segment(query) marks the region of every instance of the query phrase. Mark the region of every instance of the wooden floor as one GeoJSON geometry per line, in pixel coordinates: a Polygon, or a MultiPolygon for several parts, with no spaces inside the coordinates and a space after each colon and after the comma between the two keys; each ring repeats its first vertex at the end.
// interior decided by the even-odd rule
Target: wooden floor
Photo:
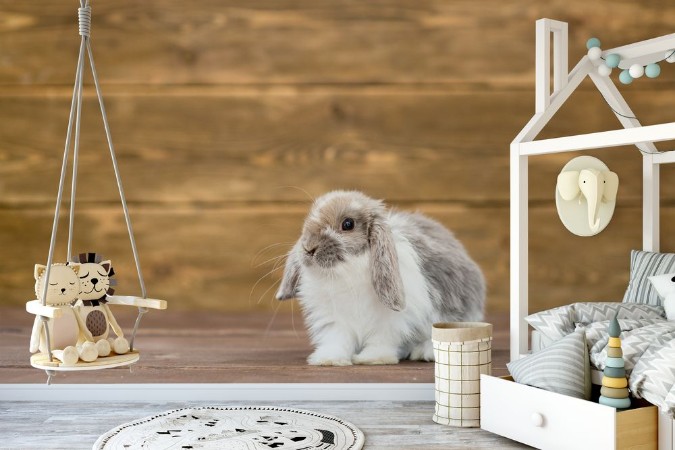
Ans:
{"type": "MultiPolygon", "coordinates": [[[[365,450],[457,449],[490,449],[527,448],[520,444],[482,430],[473,428],[453,428],[436,424],[431,420],[433,402],[285,402],[282,406],[314,411],[339,417],[353,423],[364,432],[366,440],[365,450]]],[[[124,403],[108,404],[102,407],[99,403],[50,403],[48,409],[42,404],[26,402],[8,403],[0,403],[0,449],[90,449],[98,436],[111,429],[126,422],[172,409],[183,408],[189,405],[173,403],[151,404],[124,403]]],[[[232,407],[241,403],[236,402],[227,404],[232,407]]],[[[199,406],[204,404],[196,403],[188,406],[199,406]]]]}
{"type": "MultiPolygon", "coordinates": [[[[433,364],[406,361],[394,366],[380,367],[310,367],[304,362],[311,349],[300,317],[281,313],[275,318],[262,314],[183,313],[168,311],[152,312],[145,317],[137,342],[142,352],[142,359],[131,372],[127,369],[113,369],[96,372],[96,383],[248,382],[433,382],[433,364]]],[[[90,448],[100,434],[120,424],[170,409],[203,405],[205,403],[112,403],[82,402],[41,404],[29,402],[0,402],[0,449],[71,449],[90,448]]],[[[464,429],[441,426],[432,422],[433,402],[284,402],[283,406],[317,411],[341,417],[362,429],[366,436],[366,449],[443,449],[466,448],[476,449],[523,448],[520,444],[478,429],[464,429]]],[[[28,343],[32,318],[21,309],[0,309],[0,383],[43,383],[46,379],[44,373],[29,366],[28,343]]],[[[508,317],[503,314],[485,318],[495,325],[493,348],[493,374],[504,374],[508,351],[508,317]]],[[[54,383],[92,383],[91,373],[58,374],[54,383]]],[[[130,324],[134,319],[120,311],[118,318],[121,323],[130,324]]],[[[235,401],[227,405],[243,404],[235,401]]]]}
{"type": "MultiPolygon", "coordinates": [[[[111,369],[96,372],[96,383],[179,383],[332,382],[433,382],[433,363],[404,361],[398,365],[383,367],[360,366],[342,367],[309,367],[305,360],[311,350],[300,315],[280,314],[275,317],[262,313],[247,314],[189,313],[168,310],[159,312],[152,311],[144,317],[137,339],[137,346],[141,352],[141,360],[130,370],[126,368],[111,369]]],[[[18,308],[1,308],[0,313],[0,383],[42,383],[46,381],[45,373],[29,366],[29,344],[32,316],[18,308]]],[[[505,364],[508,358],[508,315],[488,315],[486,320],[494,324],[493,359],[493,374],[500,375],[506,374],[505,364]]],[[[92,374],[84,372],[58,373],[54,383],[92,383],[92,374]]],[[[125,307],[114,311],[121,325],[128,330],[134,318],[125,307]]]]}

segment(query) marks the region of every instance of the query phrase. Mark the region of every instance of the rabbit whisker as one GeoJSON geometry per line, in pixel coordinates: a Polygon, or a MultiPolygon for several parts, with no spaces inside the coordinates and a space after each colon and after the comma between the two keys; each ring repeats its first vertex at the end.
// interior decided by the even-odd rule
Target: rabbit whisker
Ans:
{"type": "Polygon", "coordinates": [[[257,286],[262,280],[271,275],[275,272],[281,268],[280,266],[269,271],[258,279],[254,284],[249,294],[249,304],[251,303],[251,299],[254,292],[257,286]]]}
{"type": "Polygon", "coordinates": [[[287,246],[292,247],[293,244],[294,246],[294,242],[290,241],[286,241],[288,242],[284,242],[274,243],[263,248],[255,253],[251,260],[251,265],[255,264],[257,258],[262,254],[268,250],[281,246],[287,246]]]}
{"type": "Polygon", "coordinates": [[[295,326],[294,315],[294,301],[291,300],[291,315],[292,329],[296,338],[299,338],[299,336],[295,326]]]}
{"type": "Polygon", "coordinates": [[[281,254],[283,255],[278,255],[274,257],[270,258],[263,262],[254,266],[251,267],[253,268],[257,268],[265,265],[270,262],[275,261],[273,268],[277,268],[278,260],[285,258],[289,255],[285,254],[281,254]]]}
{"type": "Polygon", "coordinates": [[[281,302],[279,302],[279,303],[274,310],[273,314],[268,324],[264,333],[264,336],[268,336],[269,332],[270,331],[274,321],[281,306],[281,302]]]}
{"type": "Polygon", "coordinates": [[[311,202],[314,202],[315,200],[306,190],[298,186],[290,185],[287,185],[283,186],[278,186],[277,189],[294,189],[301,192],[305,194],[311,202]]]}
{"type": "MultiPolygon", "coordinates": [[[[263,293],[259,298],[256,304],[260,304],[260,303],[264,297],[270,290],[276,286],[281,283],[281,279],[277,279],[279,280],[274,281],[263,293]]],[[[274,269],[277,270],[279,269],[274,269]]]]}

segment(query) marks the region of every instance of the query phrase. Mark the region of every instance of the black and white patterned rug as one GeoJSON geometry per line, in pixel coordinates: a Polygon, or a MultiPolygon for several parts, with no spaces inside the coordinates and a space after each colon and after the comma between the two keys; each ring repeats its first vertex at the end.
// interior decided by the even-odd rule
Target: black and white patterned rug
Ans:
{"type": "Polygon", "coordinates": [[[93,446],[94,450],[111,449],[188,449],[279,450],[360,450],[364,443],[364,434],[352,424],[335,417],[309,411],[272,407],[244,406],[240,407],[206,407],[186,408],[169,411],[121,425],[102,435],[93,446]]]}

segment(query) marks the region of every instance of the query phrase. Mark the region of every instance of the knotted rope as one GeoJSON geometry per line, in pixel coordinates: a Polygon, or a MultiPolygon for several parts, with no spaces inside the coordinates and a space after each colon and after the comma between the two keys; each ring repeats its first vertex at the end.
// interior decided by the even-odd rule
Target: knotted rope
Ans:
{"type": "Polygon", "coordinates": [[[78,17],[79,33],[81,36],[90,37],[91,21],[91,7],[87,5],[83,7],[78,8],[78,17]]]}

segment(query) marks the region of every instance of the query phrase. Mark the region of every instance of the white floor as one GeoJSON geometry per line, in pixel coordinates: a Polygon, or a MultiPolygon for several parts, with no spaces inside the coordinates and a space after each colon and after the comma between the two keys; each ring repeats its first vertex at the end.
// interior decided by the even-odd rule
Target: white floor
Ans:
{"type": "Polygon", "coordinates": [[[74,402],[25,402],[3,401],[0,405],[0,449],[90,449],[100,434],[122,423],[168,410],[190,406],[215,405],[269,404],[309,410],[337,416],[353,423],[363,431],[366,437],[366,449],[376,450],[381,449],[482,449],[525,448],[517,443],[478,429],[444,427],[431,421],[434,406],[433,402],[344,401],[340,402],[313,401],[265,402],[155,402],[151,403],[96,401],[74,402]]]}

